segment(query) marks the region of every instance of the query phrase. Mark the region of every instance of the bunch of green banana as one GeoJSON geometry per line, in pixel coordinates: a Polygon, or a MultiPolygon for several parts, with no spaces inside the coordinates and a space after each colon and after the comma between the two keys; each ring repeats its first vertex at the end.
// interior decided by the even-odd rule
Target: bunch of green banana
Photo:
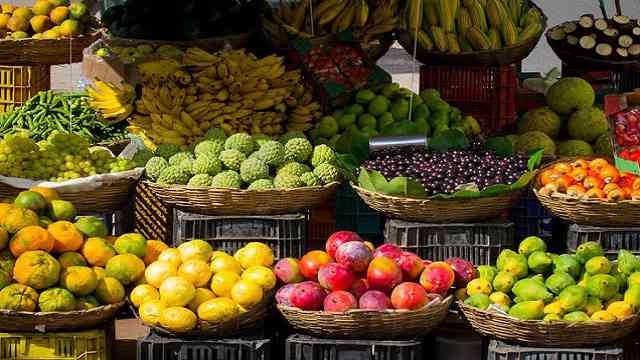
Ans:
{"type": "Polygon", "coordinates": [[[428,51],[435,51],[453,54],[498,49],[517,45],[539,37],[545,28],[546,22],[544,17],[536,7],[531,6],[527,0],[408,0],[404,20],[404,27],[411,37],[417,41],[419,47],[428,51]]]}

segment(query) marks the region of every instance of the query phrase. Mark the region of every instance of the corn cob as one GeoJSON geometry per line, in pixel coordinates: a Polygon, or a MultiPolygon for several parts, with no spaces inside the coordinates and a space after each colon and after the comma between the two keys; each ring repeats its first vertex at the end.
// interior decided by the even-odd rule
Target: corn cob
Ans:
{"type": "Polygon", "coordinates": [[[423,30],[419,30],[417,34],[417,39],[419,47],[428,51],[432,51],[434,47],[434,44],[430,37],[423,30]]]}
{"type": "Polygon", "coordinates": [[[454,10],[452,5],[452,0],[437,0],[438,12],[441,25],[442,29],[448,33],[455,31],[455,27],[454,10]]]}
{"type": "Polygon", "coordinates": [[[423,5],[424,17],[426,20],[426,24],[423,24],[423,27],[428,30],[430,26],[440,26],[440,21],[438,15],[438,8],[436,2],[437,0],[424,0],[423,5]]]}
{"type": "Polygon", "coordinates": [[[506,46],[510,46],[516,44],[518,41],[518,29],[514,24],[509,18],[505,18],[502,23],[501,30],[502,35],[504,42],[506,46]]]}
{"type": "Polygon", "coordinates": [[[499,29],[503,20],[509,18],[509,14],[501,0],[488,0],[486,10],[486,14],[489,21],[489,26],[499,29]]]}
{"type": "Polygon", "coordinates": [[[454,33],[448,33],[447,36],[447,45],[449,53],[454,54],[458,54],[461,52],[461,48],[457,38],[457,35],[454,33]]]}
{"type": "Polygon", "coordinates": [[[477,0],[464,0],[465,7],[468,11],[472,21],[473,25],[479,29],[483,32],[486,32],[488,29],[487,21],[484,9],[477,0]]]}
{"type": "Polygon", "coordinates": [[[502,46],[501,38],[500,34],[498,30],[494,28],[491,28],[488,33],[488,36],[490,44],[490,48],[493,49],[500,49],[502,46]]]}
{"type": "Polygon", "coordinates": [[[490,43],[489,39],[486,34],[476,27],[474,26],[468,30],[466,36],[469,42],[474,49],[475,50],[488,50],[490,47],[490,43]]]}
{"type": "Polygon", "coordinates": [[[457,32],[460,34],[464,35],[469,28],[473,26],[473,25],[470,14],[466,8],[460,8],[456,19],[457,21],[457,32]]]}
{"type": "Polygon", "coordinates": [[[408,27],[407,28],[410,32],[414,32],[421,28],[423,12],[422,7],[422,0],[409,0],[407,3],[406,15],[407,19],[406,22],[408,27]]]}
{"type": "Polygon", "coordinates": [[[444,31],[441,27],[435,26],[430,27],[431,32],[431,36],[435,45],[438,50],[442,52],[446,52],[448,48],[448,44],[446,35],[444,31]]]}
{"type": "Polygon", "coordinates": [[[520,34],[518,40],[518,42],[523,42],[533,38],[538,35],[544,30],[542,25],[539,23],[533,23],[524,28],[523,30],[520,34]]]}
{"type": "Polygon", "coordinates": [[[466,38],[466,37],[461,34],[459,34],[458,37],[458,41],[460,45],[461,49],[461,52],[473,52],[473,48],[472,47],[466,38]]]}

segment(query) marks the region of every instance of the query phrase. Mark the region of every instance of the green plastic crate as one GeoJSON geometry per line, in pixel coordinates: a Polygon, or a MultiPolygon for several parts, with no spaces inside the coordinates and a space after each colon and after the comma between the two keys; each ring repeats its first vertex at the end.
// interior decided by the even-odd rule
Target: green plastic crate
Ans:
{"type": "Polygon", "coordinates": [[[383,237],[385,220],[381,214],[368,206],[356,193],[349,184],[344,183],[339,186],[336,196],[336,230],[348,230],[356,232],[362,237],[375,243],[382,243],[383,237]]]}

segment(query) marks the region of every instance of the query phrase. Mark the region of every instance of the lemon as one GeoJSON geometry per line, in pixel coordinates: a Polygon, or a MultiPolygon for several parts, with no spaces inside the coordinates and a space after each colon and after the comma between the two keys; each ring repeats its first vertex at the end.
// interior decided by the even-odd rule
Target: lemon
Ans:
{"type": "Polygon", "coordinates": [[[197,321],[196,315],[190,310],[186,308],[178,306],[172,306],[174,307],[169,307],[163,310],[160,317],[160,325],[165,328],[175,332],[186,332],[195,328],[197,321]]]}
{"type": "Polygon", "coordinates": [[[223,298],[217,298],[204,302],[198,307],[197,312],[200,319],[214,323],[222,323],[233,319],[238,316],[238,308],[235,302],[231,299],[222,297],[223,298]]]}
{"type": "Polygon", "coordinates": [[[250,281],[244,280],[240,280],[232,287],[231,292],[231,299],[237,303],[240,306],[246,309],[249,309],[257,304],[262,300],[263,296],[263,291],[261,286],[250,281]]]}
{"type": "Polygon", "coordinates": [[[139,308],[139,315],[141,319],[148,324],[157,325],[159,324],[160,317],[162,313],[166,308],[166,303],[160,300],[150,300],[142,303],[139,308]]]}
{"type": "Polygon", "coordinates": [[[144,275],[145,281],[149,284],[157,288],[159,288],[164,281],[169,277],[176,276],[177,270],[175,266],[170,262],[161,260],[157,260],[149,265],[146,269],[144,275]]]}
{"type": "Polygon", "coordinates": [[[266,267],[262,266],[252,266],[243,272],[241,276],[241,280],[247,280],[259,285],[266,291],[270,290],[274,288],[276,284],[276,278],[272,270],[266,267]]]}
{"type": "Polygon", "coordinates": [[[179,250],[175,248],[170,248],[162,251],[158,257],[159,262],[160,261],[166,261],[172,264],[177,268],[181,265],[182,262],[181,259],[179,250]]]}
{"type": "Polygon", "coordinates": [[[187,280],[177,276],[173,276],[166,279],[159,288],[160,298],[162,300],[169,306],[185,306],[191,302],[195,296],[195,288],[192,283],[187,280]]]}
{"type": "Polygon", "coordinates": [[[131,292],[130,295],[130,299],[134,306],[137,308],[143,303],[150,300],[159,300],[159,294],[157,290],[153,286],[146,284],[136,286],[131,292]]]}
{"type": "Polygon", "coordinates": [[[210,260],[213,250],[210,244],[205,241],[201,240],[193,240],[184,243],[178,246],[178,250],[180,255],[181,262],[185,262],[192,259],[198,259],[207,262],[210,260]]]}
{"type": "Polygon", "coordinates": [[[182,264],[178,270],[178,275],[190,281],[194,286],[199,287],[206,286],[211,278],[211,271],[208,263],[202,260],[197,259],[193,259],[182,263],[182,264]]]}
{"type": "MultiPolygon", "coordinates": [[[[247,246],[237,251],[234,257],[241,265],[242,267],[246,269],[253,266],[261,266],[272,267],[274,260],[273,251],[265,245],[263,246],[253,245],[255,246],[247,246]]],[[[250,243],[253,244],[259,244],[257,243],[250,243]]]]}
{"type": "Polygon", "coordinates": [[[195,295],[191,302],[187,306],[191,311],[197,312],[199,305],[206,301],[216,298],[216,295],[210,290],[206,288],[196,288],[195,295]]]}
{"type": "Polygon", "coordinates": [[[220,254],[214,256],[211,262],[210,267],[213,274],[215,274],[224,271],[229,271],[237,273],[238,275],[242,274],[243,269],[240,263],[232,256],[225,253],[220,254]]]}
{"type": "Polygon", "coordinates": [[[231,290],[236,283],[240,280],[240,276],[234,272],[227,271],[223,271],[216,274],[212,277],[211,282],[211,289],[217,296],[222,297],[230,297],[231,290]]]}

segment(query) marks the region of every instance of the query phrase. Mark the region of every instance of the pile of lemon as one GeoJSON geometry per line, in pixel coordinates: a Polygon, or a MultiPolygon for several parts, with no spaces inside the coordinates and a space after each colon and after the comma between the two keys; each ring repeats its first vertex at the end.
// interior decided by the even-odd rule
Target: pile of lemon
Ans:
{"type": "Polygon", "coordinates": [[[177,247],[163,250],[155,261],[145,269],[144,283],[137,285],[130,294],[130,299],[133,305],[138,308],[140,318],[148,324],[157,325],[176,333],[190,331],[197,326],[198,319],[216,324],[232,320],[260,303],[265,295],[276,286],[276,278],[271,268],[274,261],[273,250],[263,243],[251,242],[236,252],[233,256],[221,251],[214,251],[208,243],[202,240],[192,240],[177,247]]]}

